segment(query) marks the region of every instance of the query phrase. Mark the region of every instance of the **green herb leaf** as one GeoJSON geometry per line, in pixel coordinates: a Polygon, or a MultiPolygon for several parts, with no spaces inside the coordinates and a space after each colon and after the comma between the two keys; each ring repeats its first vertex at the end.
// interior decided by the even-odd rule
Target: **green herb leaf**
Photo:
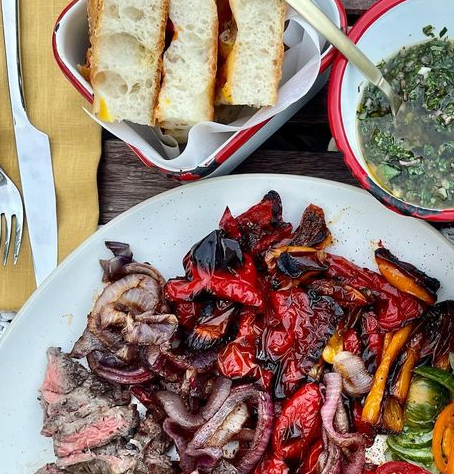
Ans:
{"type": "Polygon", "coordinates": [[[422,30],[425,35],[429,37],[435,37],[434,33],[432,32],[436,29],[431,25],[426,25],[422,30]]]}

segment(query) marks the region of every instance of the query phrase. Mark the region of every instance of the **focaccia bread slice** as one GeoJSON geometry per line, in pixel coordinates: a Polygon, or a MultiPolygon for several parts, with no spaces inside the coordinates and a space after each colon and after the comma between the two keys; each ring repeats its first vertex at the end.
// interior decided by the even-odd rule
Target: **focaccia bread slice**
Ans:
{"type": "Polygon", "coordinates": [[[88,8],[91,50],[89,54],[90,81],[94,91],[94,113],[102,120],[111,122],[126,120],[139,124],[154,125],[154,111],[160,86],[162,59],[161,59],[165,41],[165,30],[170,0],[88,0],[88,8]]]}
{"type": "Polygon", "coordinates": [[[278,86],[282,76],[282,68],[284,52],[283,36],[286,8],[285,0],[229,0],[233,17],[230,31],[221,32],[221,42],[223,36],[228,38],[227,44],[232,44],[219,73],[216,103],[230,105],[245,105],[256,107],[275,105],[277,101],[278,86]]]}
{"type": "Polygon", "coordinates": [[[158,125],[180,142],[185,142],[190,128],[198,122],[213,120],[214,112],[214,98],[217,64],[218,18],[216,0],[170,0],[169,17],[173,25],[174,34],[169,47],[164,54],[163,65],[163,81],[155,114],[158,125]]]}

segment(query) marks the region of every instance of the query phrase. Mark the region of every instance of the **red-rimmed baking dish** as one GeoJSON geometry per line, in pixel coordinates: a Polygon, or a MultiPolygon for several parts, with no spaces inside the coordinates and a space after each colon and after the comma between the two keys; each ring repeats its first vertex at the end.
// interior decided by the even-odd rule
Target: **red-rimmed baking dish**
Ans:
{"type": "MultiPolygon", "coordinates": [[[[330,78],[328,100],[330,126],[338,148],[344,155],[345,162],[360,184],[386,206],[402,214],[416,217],[431,221],[454,221],[454,209],[430,209],[406,202],[394,196],[376,180],[366,163],[360,149],[356,126],[356,110],[367,82],[361,75],[345,58],[339,55],[334,64],[330,78]]],[[[372,6],[356,23],[348,35],[375,64],[395,54],[402,46],[415,44],[428,39],[422,29],[429,24],[440,30],[445,26],[451,36],[454,29],[454,5],[452,0],[381,0],[372,6]]]]}
{"type": "MultiPolygon", "coordinates": [[[[132,145],[128,144],[142,162],[147,166],[155,169],[171,178],[183,181],[189,181],[211,176],[228,174],[243,161],[260,145],[311,99],[327,82],[330,68],[336,56],[336,52],[331,46],[327,45],[323,52],[319,75],[311,89],[304,97],[287,109],[271,119],[251,128],[235,133],[228,139],[213,153],[195,168],[179,169],[172,165],[172,160],[166,160],[165,164],[155,162],[132,145]]],[[[55,58],[63,73],[71,83],[88,101],[93,102],[92,93],[89,85],[82,77],[77,69],[77,65],[84,62],[85,53],[88,41],[88,28],[86,16],[86,0],[74,0],[62,12],[56,22],[53,35],[53,49],[55,58]]],[[[333,21],[345,31],[347,26],[347,22],[345,10],[340,0],[317,0],[318,4],[333,21]]]]}

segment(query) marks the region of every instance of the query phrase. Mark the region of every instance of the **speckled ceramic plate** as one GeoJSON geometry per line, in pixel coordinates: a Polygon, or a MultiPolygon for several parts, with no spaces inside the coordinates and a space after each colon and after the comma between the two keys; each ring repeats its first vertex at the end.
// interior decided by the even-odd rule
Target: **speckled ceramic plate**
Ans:
{"type": "Polygon", "coordinates": [[[311,202],[323,207],[335,240],[332,250],[349,258],[358,264],[374,268],[373,253],[376,242],[380,240],[400,257],[415,264],[442,282],[440,298],[454,297],[454,247],[429,225],[416,219],[400,216],[385,208],[365,191],[338,183],[309,178],[279,175],[246,175],[213,179],[169,191],[139,205],[120,216],[96,233],[68,257],[29,300],[0,342],[0,472],[11,474],[33,474],[35,470],[53,458],[52,441],[39,435],[43,415],[36,396],[44,374],[46,348],[51,345],[59,346],[68,351],[82,331],[94,299],[101,289],[99,259],[110,256],[103,243],[106,239],[130,242],[137,261],[148,260],[168,277],[183,273],[181,261],[190,246],[216,227],[226,205],[236,214],[245,210],[271,189],[280,192],[284,206],[284,218],[297,224],[304,208],[311,202]]]}

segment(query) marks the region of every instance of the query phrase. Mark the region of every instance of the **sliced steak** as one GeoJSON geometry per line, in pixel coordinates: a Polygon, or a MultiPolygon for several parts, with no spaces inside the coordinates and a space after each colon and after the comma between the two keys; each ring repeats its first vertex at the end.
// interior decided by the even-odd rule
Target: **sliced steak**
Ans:
{"type": "Polygon", "coordinates": [[[54,464],[48,464],[44,466],[34,473],[37,474],[66,474],[65,471],[64,471],[60,469],[54,464]]]}
{"type": "Polygon", "coordinates": [[[52,403],[47,403],[46,408],[46,415],[43,422],[42,434],[45,436],[52,436],[56,434],[60,426],[70,423],[75,420],[86,417],[95,412],[101,410],[116,406],[127,405],[130,401],[130,393],[118,386],[112,385],[100,380],[91,374],[84,383],[68,394],[60,397],[52,403]]]}
{"type": "Polygon", "coordinates": [[[49,464],[40,469],[36,474],[172,474],[174,470],[171,461],[165,454],[172,442],[151,414],[141,422],[136,406],[130,404],[131,396],[128,389],[102,380],[90,372],[58,348],[49,348],[48,353],[48,365],[44,381],[40,390],[44,416],[42,435],[53,437],[55,453],[58,459],[55,464],[49,464]]]}
{"type": "Polygon", "coordinates": [[[88,378],[89,373],[83,366],[72,359],[61,351],[61,348],[50,347],[47,351],[47,356],[48,362],[45,377],[41,389],[42,392],[50,391],[56,394],[67,394],[80,385],[88,378]]]}
{"type": "Polygon", "coordinates": [[[89,372],[80,364],[74,361],[66,354],[62,353],[60,349],[51,348],[47,351],[49,361],[44,382],[41,388],[41,401],[44,413],[43,427],[41,433],[45,436],[54,436],[62,425],[69,424],[75,420],[86,417],[98,410],[120,405],[127,405],[130,401],[130,395],[128,390],[121,387],[101,380],[89,372]],[[71,380],[75,378],[76,382],[71,380]]]}
{"type": "Polygon", "coordinates": [[[134,453],[130,453],[126,452],[120,452],[115,455],[84,453],[75,454],[66,458],[59,459],[57,463],[60,467],[64,468],[64,472],[68,474],[134,474],[138,463],[134,453]]]}
{"type": "Polygon", "coordinates": [[[174,471],[173,465],[168,456],[164,455],[158,456],[147,456],[143,462],[148,469],[147,474],[172,474],[174,471]]]}
{"type": "Polygon", "coordinates": [[[65,457],[89,449],[105,445],[117,437],[131,437],[139,423],[139,416],[135,405],[113,407],[106,410],[98,410],[84,418],[75,420],[71,423],[62,425],[54,437],[54,450],[57,457],[65,457]]]}

